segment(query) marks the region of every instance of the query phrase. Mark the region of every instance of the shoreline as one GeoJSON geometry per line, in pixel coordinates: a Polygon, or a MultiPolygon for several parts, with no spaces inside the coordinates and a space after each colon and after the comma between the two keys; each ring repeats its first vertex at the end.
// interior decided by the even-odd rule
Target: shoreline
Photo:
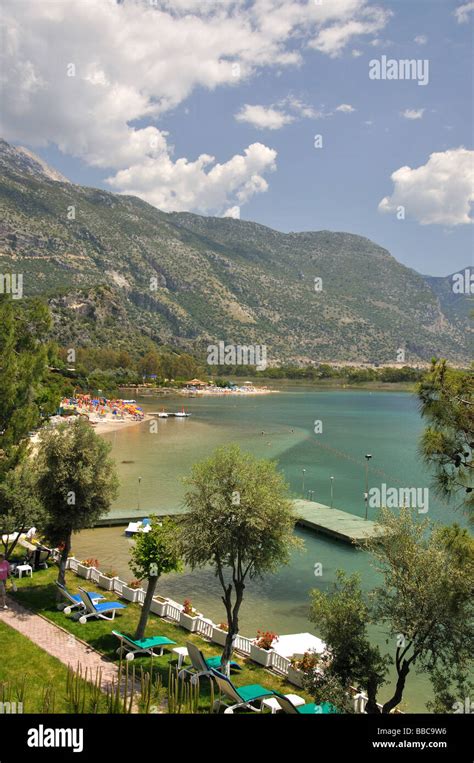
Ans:
{"type": "Polygon", "coordinates": [[[141,424],[154,418],[148,414],[145,414],[143,418],[139,420],[126,420],[126,419],[114,421],[115,420],[106,420],[95,423],[91,422],[91,426],[97,434],[107,434],[137,425],[141,424]]]}

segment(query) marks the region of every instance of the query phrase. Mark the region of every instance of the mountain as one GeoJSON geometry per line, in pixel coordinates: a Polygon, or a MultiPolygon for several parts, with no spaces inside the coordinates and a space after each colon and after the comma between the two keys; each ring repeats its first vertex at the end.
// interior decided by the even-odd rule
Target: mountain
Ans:
{"type": "Polygon", "coordinates": [[[14,166],[22,173],[27,173],[33,176],[43,176],[48,179],[58,182],[68,183],[71,182],[55,169],[51,167],[39,157],[30,150],[24,147],[14,147],[5,142],[0,139],[0,165],[2,171],[14,166]]]}
{"type": "Polygon", "coordinates": [[[398,348],[406,348],[406,362],[414,362],[441,355],[453,361],[465,361],[469,355],[467,347],[468,321],[462,314],[455,316],[427,279],[396,261],[386,250],[365,238],[348,233],[324,231],[285,234],[252,222],[225,218],[203,217],[188,213],[164,213],[137,198],[71,184],[46,170],[43,163],[21,150],[0,141],[1,182],[0,187],[0,272],[23,272],[25,295],[43,295],[48,299],[55,321],[54,336],[70,346],[90,344],[143,347],[151,340],[172,345],[205,356],[208,343],[266,344],[269,362],[338,360],[395,363],[398,348]],[[315,279],[322,279],[322,291],[315,290],[315,279]]]}
{"type": "Polygon", "coordinates": [[[451,322],[458,325],[462,328],[474,311],[474,265],[464,268],[446,277],[440,277],[426,276],[424,277],[434,293],[438,298],[443,311],[448,317],[451,322]],[[461,276],[464,292],[456,293],[454,287],[461,276]],[[470,275],[473,281],[469,283],[470,275]]]}

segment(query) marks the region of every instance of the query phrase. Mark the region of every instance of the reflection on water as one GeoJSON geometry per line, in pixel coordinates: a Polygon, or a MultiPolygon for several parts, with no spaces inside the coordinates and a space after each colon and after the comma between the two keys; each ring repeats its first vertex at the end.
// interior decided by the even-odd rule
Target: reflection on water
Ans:
{"type": "MultiPolygon", "coordinates": [[[[309,390],[257,398],[214,398],[193,399],[185,406],[194,414],[188,419],[160,419],[156,435],[146,423],[106,436],[111,440],[121,479],[121,491],[113,509],[126,509],[130,515],[156,510],[161,513],[182,511],[184,491],[182,478],[189,473],[192,464],[210,454],[216,446],[233,441],[258,456],[277,459],[294,495],[301,496],[304,470],[305,498],[313,490],[313,499],[330,505],[330,476],[334,477],[334,506],[362,515],[365,471],[364,454],[371,452],[370,486],[385,484],[424,487],[429,486],[429,476],[417,457],[417,442],[421,428],[415,400],[405,393],[382,393],[309,390]],[[314,434],[315,419],[323,421],[323,435],[314,434]]],[[[365,589],[373,588],[377,581],[367,555],[348,546],[298,530],[297,534],[305,541],[305,551],[294,552],[289,565],[261,581],[248,581],[241,620],[241,632],[250,636],[261,628],[283,633],[310,631],[320,635],[308,619],[309,591],[315,587],[328,590],[339,567],[349,572],[359,572],[365,589]],[[322,577],[314,577],[314,563],[322,564],[322,577]]],[[[159,582],[159,592],[179,601],[189,598],[197,608],[217,622],[225,619],[218,582],[210,568],[163,576],[159,582]]],[[[122,527],[86,530],[74,537],[73,550],[78,558],[97,557],[103,570],[114,568],[126,582],[134,577],[128,566],[131,541],[124,536],[122,527]]],[[[421,711],[429,695],[429,683],[421,676],[410,676],[407,694],[411,709],[421,711]]],[[[434,519],[450,520],[446,507],[430,495],[430,514],[434,519]]],[[[385,634],[373,628],[373,637],[386,650],[385,634]]],[[[147,410],[156,410],[157,403],[141,400],[147,410]]]]}

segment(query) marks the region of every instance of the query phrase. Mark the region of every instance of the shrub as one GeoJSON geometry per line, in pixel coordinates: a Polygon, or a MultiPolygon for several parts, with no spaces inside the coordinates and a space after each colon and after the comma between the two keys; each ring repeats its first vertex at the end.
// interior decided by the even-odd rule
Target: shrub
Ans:
{"type": "Polygon", "coordinates": [[[262,649],[268,650],[272,648],[273,643],[278,640],[278,635],[269,631],[263,631],[257,630],[257,638],[255,642],[255,645],[262,649]]]}

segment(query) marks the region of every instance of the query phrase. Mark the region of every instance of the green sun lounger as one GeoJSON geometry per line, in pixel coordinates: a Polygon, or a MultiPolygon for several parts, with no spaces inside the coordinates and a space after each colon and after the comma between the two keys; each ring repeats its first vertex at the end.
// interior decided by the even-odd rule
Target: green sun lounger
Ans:
{"type": "MultiPolygon", "coordinates": [[[[221,656],[219,655],[209,657],[205,657],[200,649],[196,645],[191,642],[186,642],[186,647],[188,651],[188,655],[191,661],[191,667],[182,669],[179,674],[179,678],[183,678],[187,674],[191,675],[192,682],[196,682],[201,677],[206,677],[213,678],[212,669],[221,670],[221,656]]],[[[240,670],[241,666],[234,661],[230,661],[228,664],[228,670],[240,670]]]]}
{"type": "Polygon", "coordinates": [[[223,704],[222,697],[226,697],[232,701],[232,705],[227,705],[224,714],[231,714],[237,709],[244,709],[258,712],[262,712],[262,700],[274,696],[273,690],[267,689],[261,685],[255,684],[236,687],[232,682],[229,677],[212,668],[212,674],[220,691],[221,697],[214,702],[213,711],[217,712],[223,704]]]}
{"type": "Polygon", "coordinates": [[[120,640],[121,644],[117,651],[118,654],[126,652],[126,659],[130,660],[134,659],[135,654],[148,654],[151,656],[162,656],[164,647],[177,644],[176,642],[164,636],[154,636],[136,640],[120,632],[114,630],[112,633],[120,640]],[[160,650],[157,652],[153,651],[156,649],[160,650]]]}
{"type": "Polygon", "coordinates": [[[285,714],[310,714],[314,715],[323,714],[331,714],[340,712],[329,702],[324,702],[320,704],[310,703],[298,706],[295,706],[288,697],[277,692],[274,693],[274,698],[278,703],[285,714]]]}

